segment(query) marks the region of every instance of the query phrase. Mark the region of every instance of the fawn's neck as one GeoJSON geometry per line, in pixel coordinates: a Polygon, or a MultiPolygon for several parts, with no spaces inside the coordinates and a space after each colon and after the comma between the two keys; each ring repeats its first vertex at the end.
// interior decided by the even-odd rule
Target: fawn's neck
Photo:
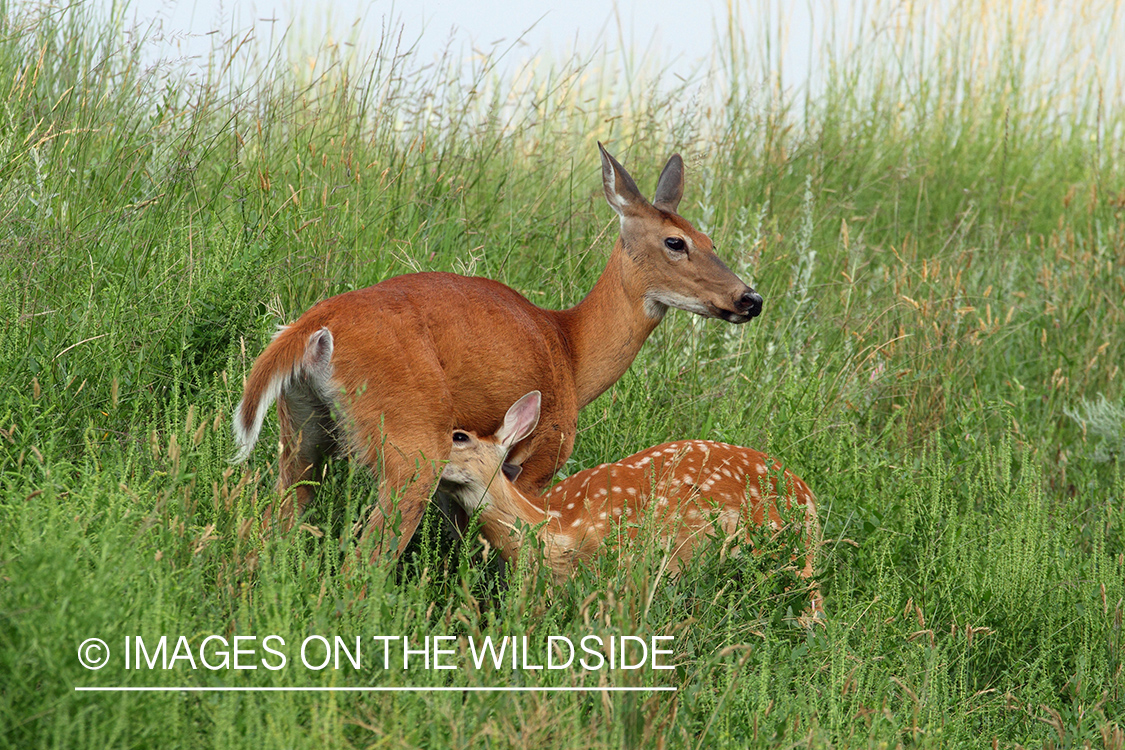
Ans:
{"type": "MultiPolygon", "coordinates": [[[[538,526],[549,516],[532,499],[522,493],[511,483],[495,481],[488,491],[488,496],[480,514],[484,536],[493,547],[497,548],[504,559],[508,560],[517,557],[519,548],[527,531],[538,526]]],[[[545,538],[540,528],[539,533],[540,539],[545,538]]]]}
{"type": "Polygon", "coordinates": [[[544,558],[558,580],[566,578],[573,569],[576,560],[588,557],[598,547],[605,535],[606,515],[611,503],[600,506],[606,511],[600,514],[601,521],[595,521],[595,514],[586,503],[564,493],[554,498],[550,492],[538,497],[526,495],[510,483],[506,482],[490,489],[488,499],[481,513],[486,537],[491,545],[498,549],[505,560],[515,559],[525,538],[516,528],[535,528],[537,537],[543,546],[544,558]],[[565,511],[561,510],[564,504],[576,506],[565,511]],[[558,504],[554,510],[548,503],[558,504]]]}

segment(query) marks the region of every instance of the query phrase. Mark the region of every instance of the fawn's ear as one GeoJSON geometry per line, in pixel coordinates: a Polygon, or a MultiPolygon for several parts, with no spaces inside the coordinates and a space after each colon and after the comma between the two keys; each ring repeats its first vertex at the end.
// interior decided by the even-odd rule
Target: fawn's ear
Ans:
{"type": "Polygon", "coordinates": [[[655,207],[675,214],[683,194],[684,178],[683,161],[679,154],[674,154],[668,161],[661,173],[653,202],[655,207]]]}
{"type": "Polygon", "coordinates": [[[495,435],[501,446],[508,448],[528,436],[535,428],[539,419],[541,402],[541,393],[536,390],[523,396],[510,407],[506,414],[502,425],[495,435]]]}
{"type": "Polygon", "coordinates": [[[622,165],[615,160],[599,142],[598,146],[601,154],[603,185],[608,203],[621,218],[649,206],[648,202],[640,192],[635,182],[622,165]]]}

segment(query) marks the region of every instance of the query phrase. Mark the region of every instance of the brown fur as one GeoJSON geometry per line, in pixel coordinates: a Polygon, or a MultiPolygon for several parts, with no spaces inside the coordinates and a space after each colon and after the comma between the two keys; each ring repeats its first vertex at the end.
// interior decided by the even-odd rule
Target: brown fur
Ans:
{"type": "MultiPolygon", "coordinates": [[[[682,192],[682,162],[677,155],[668,161],[657,190],[659,209],[642,197],[626,171],[603,150],[603,181],[607,198],[621,219],[621,235],[596,286],[578,306],[560,311],[538,308],[509,287],[491,280],[444,273],[419,273],[397,277],[319,302],[277,336],[253,365],[237,415],[236,432],[246,454],[257,436],[257,425],[272,393],[279,394],[278,414],[282,448],[279,487],[283,493],[301,481],[315,479],[323,454],[343,451],[381,473],[380,507],[369,519],[368,532],[382,531],[397,492],[400,516],[399,552],[413,534],[449,452],[449,434],[455,427],[489,435],[499,427],[509,404],[531,389],[543,392],[541,427],[513,449],[510,460],[523,467],[517,486],[527,491],[541,490],[573,450],[578,411],[619,379],[670,305],[741,323],[759,313],[762,300],[713,254],[710,240],[673,212],[682,192]],[[664,243],[669,236],[681,239],[688,249],[682,255],[669,252],[664,243]]],[[[295,487],[295,508],[284,511],[290,520],[305,509],[314,494],[308,484],[295,487]]]]}

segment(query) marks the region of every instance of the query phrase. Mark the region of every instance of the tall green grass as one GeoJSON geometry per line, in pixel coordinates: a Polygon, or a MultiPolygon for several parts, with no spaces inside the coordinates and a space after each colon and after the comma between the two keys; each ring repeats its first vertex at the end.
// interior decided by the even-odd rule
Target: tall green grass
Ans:
{"type": "Polygon", "coordinates": [[[809,88],[793,90],[782,75],[778,9],[765,5],[737,14],[709,69],[687,82],[627,74],[608,57],[529,65],[501,78],[494,62],[426,67],[387,36],[370,56],[328,45],[300,56],[220,42],[204,72],[147,63],[143,45],[88,7],[0,7],[0,668],[0,740],[13,747],[155,746],[700,747],[1125,747],[1125,471],[1111,418],[1125,402],[1125,236],[1120,7],[1092,2],[1081,8],[952,4],[942,19],[875,4],[864,19],[838,18],[809,88]],[[404,564],[352,565],[355,523],[373,499],[373,478],[354,464],[334,464],[314,514],[290,534],[261,533],[259,516],[274,494],[276,425],[271,416],[249,465],[233,467],[229,419],[248,368],[275,328],[323,297],[414,270],[444,269],[499,278],[548,308],[574,304],[594,283],[616,231],[599,182],[595,140],[603,140],[649,190],[665,157],[679,149],[689,164],[683,214],[711,234],[724,258],[765,296],[765,314],[741,328],[670,313],[621,382],[583,412],[571,472],[671,438],[708,437],[769,450],[817,492],[825,535],[820,573],[829,618],[811,631],[796,625],[803,595],[770,557],[732,560],[708,548],[680,579],[668,581],[651,549],[611,549],[589,570],[556,588],[530,555],[506,572],[475,543],[449,547],[438,516],[430,514],[404,564]],[[541,661],[546,635],[675,635],[673,670],[629,672],[304,668],[247,671],[125,670],[119,657],[97,673],[79,666],[77,644],[96,635],[118,650],[126,636],[184,635],[196,647],[210,635],[305,635],[528,636],[541,661]],[[666,686],[676,693],[77,693],[75,686],[666,686]]]}

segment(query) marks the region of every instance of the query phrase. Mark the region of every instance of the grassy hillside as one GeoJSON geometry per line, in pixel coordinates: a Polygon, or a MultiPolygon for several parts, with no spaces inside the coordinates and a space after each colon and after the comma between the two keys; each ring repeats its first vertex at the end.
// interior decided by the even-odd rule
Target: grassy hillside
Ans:
{"type": "Polygon", "coordinates": [[[851,33],[842,19],[808,89],[790,90],[779,74],[776,28],[744,16],[696,80],[628,76],[610,59],[530,66],[501,81],[489,68],[425,67],[388,38],[368,57],[342,46],[256,57],[236,39],[218,45],[204,70],[147,62],[143,43],[82,6],[63,11],[0,4],[0,505],[0,743],[13,747],[1084,747],[1125,748],[1125,130],[1119,6],[1090,2],[1083,8],[955,7],[941,20],[880,7],[851,33]],[[351,529],[374,496],[370,474],[346,462],[334,463],[314,514],[292,534],[260,533],[260,513],[274,496],[276,421],[272,415],[249,463],[233,467],[230,417],[251,363],[276,328],[321,298],[414,270],[449,270],[498,278],[547,308],[575,304],[599,276],[617,228],[601,192],[596,141],[605,142],[648,192],[669,153],[684,154],[688,181],[681,210],[765,298],[765,314],[740,328],[671,312],[623,379],[584,411],[569,473],[672,438],[701,437],[748,445],[777,455],[817,492],[825,538],[819,571],[829,618],[810,632],[793,622],[803,603],[790,568],[705,548],[684,576],[669,582],[651,548],[615,549],[561,588],[528,559],[505,573],[473,543],[451,548],[431,512],[406,562],[344,567],[357,543],[351,529]],[[544,664],[547,636],[674,636],[669,670],[473,668],[467,644],[489,636],[528,636],[530,664],[544,664]],[[144,639],[148,655],[163,634],[171,656],[181,635],[197,660],[208,636],[256,636],[242,662],[257,669],[125,668],[125,637],[144,639]],[[664,687],[676,692],[75,692],[75,686],[163,687],[664,687]],[[371,636],[452,636],[454,671],[389,661],[371,636]],[[309,636],[364,638],[363,666],[304,667],[298,647],[309,636]],[[82,641],[101,637],[114,654],[106,669],[87,671],[75,657],[82,641]],[[288,662],[282,669],[261,643],[271,633],[285,640],[288,662]]]}

